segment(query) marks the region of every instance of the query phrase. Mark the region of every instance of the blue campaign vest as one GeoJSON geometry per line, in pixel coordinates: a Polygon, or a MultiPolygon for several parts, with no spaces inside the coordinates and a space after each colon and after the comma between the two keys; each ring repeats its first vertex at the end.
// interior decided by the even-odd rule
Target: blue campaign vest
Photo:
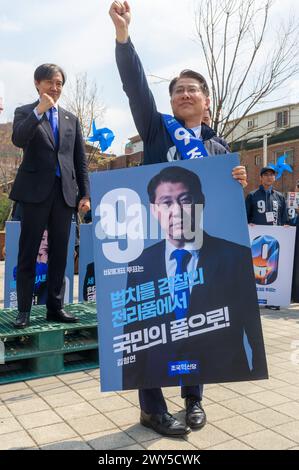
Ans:
{"type": "Polygon", "coordinates": [[[170,115],[162,114],[164,124],[167,130],[170,135],[172,140],[180,154],[182,159],[199,158],[207,157],[208,155],[202,140],[197,138],[189,132],[189,130],[183,127],[174,117],[170,115]]]}

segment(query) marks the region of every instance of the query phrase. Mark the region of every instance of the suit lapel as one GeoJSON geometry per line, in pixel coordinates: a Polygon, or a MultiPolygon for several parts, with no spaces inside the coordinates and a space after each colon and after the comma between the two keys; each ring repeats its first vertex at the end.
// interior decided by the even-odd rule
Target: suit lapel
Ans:
{"type": "Polygon", "coordinates": [[[69,123],[70,123],[69,117],[64,109],[59,106],[58,105],[58,109],[59,129],[59,147],[61,147],[63,140],[65,136],[67,127],[69,127],[69,123]]]}
{"type": "MultiPolygon", "coordinates": [[[[43,129],[49,138],[49,139],[53,146],[54,149],[55,147],[55,141],[52,129],[49,121],[45,112],[41,120],[41,123],[40,123],[43,129]]],[[[39,101],[37,101],[34,107],[39,104],[39,101]]]]}
{"type": "Polygon", "coordinates": [[[159,244],[158,246],[156,261],[157,259],[161,270],[158,277],[158,279],[168,278],[167,277],[166,261],[165,258],[166,242],[164,238],[159,244]]]}
{"type": "Polygon", "coordinates": [[[45,113],[42,119],[41,125],[45,131],[49,138],[53,146],[54,149],[55,147],[55,142],[53,132],[49,121],[45,113]]]}
{"type": "MultiPolygon", "coordinates": [[[[46,113],[45,112],[43,116],[41,119],[40,124],[47,135],[54,148],[55,148],[55,142],[51,126],[48,119],[46,115],[46,113]]],[[[32,111],[37,107],[40,101],[38,100],[32,104],[32,111]]]]}
{"type": "Polygon", "coordinates": [[[200,304],[201,306],[205,301],[205,294],[207,286],[208,279],[208,272],[211,268],[211,262],[216,269],[217,265],[213,260],[213,253],[209,249],[209,242],[210,238],[204,231],[203,238],[203,244],[201,250],[200,248],[199,257],[196,269],[203,268],[203,272],[204,284],[200,284],[193,286],[191,294],[189,307],[188,310],[188,314],[197,310],[200,304]]]}
{"type": "MultiPolygon", "coordinates": [[[[58,116],[59,138],[59,147],[61,147],[62,141],[65,135],[65,132],[69,119],[65,110],[59,106],[58,107],[58,116]]],[[[54,148],[55,148],[55,141],[52,129],[49,121],[46,115],[43,116],[42,123],[41,122],[43,128],[47,134],[54,148]]]]}

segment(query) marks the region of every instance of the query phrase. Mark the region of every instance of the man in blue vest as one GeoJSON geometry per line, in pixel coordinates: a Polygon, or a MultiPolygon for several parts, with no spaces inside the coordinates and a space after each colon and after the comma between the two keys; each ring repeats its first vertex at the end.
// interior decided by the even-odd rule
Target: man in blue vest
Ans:
{"type": "MultiPolygon", "coordinates": [[[[124,90],[129,98],[130,107],[136,127],[144,143],[144,164],[151,164],[190,158],[207,155],[222,155],[227,153],[227,149],[214,139],[216,133],[203,123],[204,111],[210,107],[209,89],[205,78],[197,72],[190,70],[184,70],[170,82],[169,88],[171,104],[174,117],[164,115],[157,111],[155,101],[147,82],[143,67],[129,36],[129,25],[131,18],[130,6],[127,2],[113,1],[109,12],[116,29],[116,60],[124,90]],[[189,143],[194,139],[195,144],[184,153],[181,137],[189,143]],[[172,133],[170,128],[174,121],[175,129],[172,133]]],[[[166,411],[163,407],[164,401],[160,388],[139,390],[141,409],[148,415],[147,422],[140,420],[143,424],[162,434],[172,436],[181,436],[190,432],[190,428],[182,424],[166,411]],[[144,403],[151,404],[151,409],[145,409],[144,403]]],[[[201,428],[206,423],[206,416],[201,404],[203,386],[192,387],[192,395],[185,394],[187,415],[186,422],[193,428],[201,428]]],[[[244,188],[247,184],[247,177],[245,167],[239,166],[233,169],[232,176],[241,183],[244,188]]]]}
{"type": "Polygon", "coordinates": [[[266,166],[261,169],[260,176],[261,184],[259,188],[249,193],[246,199],[246,207],[248,223],[256,225],[277,225],[279,226],[287,224],[288,218],[286,203],[284,196],[279,192],[273,189],[276,174],[274,169],[270,166],[266,166]]]}
{"type": "MultiPolygon", "coordinates": [[[[158,163],[181,159],[182,156],[175,146],[173,141],[165,125],[163,114],[157,111],[155,101],[147,82],[143,67],[129,36],[129,25],[131,17],[130,8],[127,2],[114,1],[111,6],[110,14],[116,30],[116,60],[124,90],[129,98],[129,103],[136,127],[144,143],[144,164],[158,163]]],[[[193,134],[201,139],[208,155],[223,155],[228,151],[218,142],[214,139],[215,133],[212,129],[205,125],[203,121],[205,111],[210,107],[209,89],[205,78],[199,73],[192,70],[183,70],[180,75],[172,80],[169,86],[170,100],[174,116],[181,125],[187,130],[191,130],[193,134]]],[[[244,188],[247,184],[247,178],[245,166],[238,166],[233,171],[233,177],[239,181],[244,188]]]]}
{"type": "MultiPolygon", "coordinates": [[[[261,185],[255,190],[249,193],[246,199],[246,207],[248,223],[252,225],[273,225],[280,226],[288,224],[288,216],[286,202],[284,196],[279,192],[273,189],[273,185],[275,181],[276,173],[274,169],[270,166],[266,166],[261,169],[260,176],[261,185]]],[[[279,310],[281,306],[267,305],[265,307],[274,310],[279,310]]]]}

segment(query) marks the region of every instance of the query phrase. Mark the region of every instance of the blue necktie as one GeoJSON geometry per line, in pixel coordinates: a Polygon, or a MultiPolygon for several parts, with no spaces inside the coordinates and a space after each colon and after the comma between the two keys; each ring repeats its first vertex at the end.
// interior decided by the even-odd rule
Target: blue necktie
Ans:
{"type": "MultiPolygon", "coordinates": [[[[54,138],[56,151],[58,149],[59,145],[59,134],[58,125],[57,112],[55,108],[51,107],[49,110],[49,120],[52,130],[54,138]]],[[[60,177],[61,173],[58,161],[57,160],[56,172],[56,176],[60,177]]]]}
{"type": "MultiPolygon", "coordinates": [[[[175,259],[177,263],[176,273],[174,274],[179,275],[187,272],[187,266],[191,258],[191,253],[186,250],[182,249],[175,249],[171,255],[171,259],[175,259]]],[[[183,305],[181,308],[177,306],[174,311],[176,316],[176,320],[186,317],[190,301],[190,297],[189,282],[185,289],[180,290],[177,294],[179,298],[183,298],[182,297],[185,292],[187,305],[186,309],[183,305]]]]}

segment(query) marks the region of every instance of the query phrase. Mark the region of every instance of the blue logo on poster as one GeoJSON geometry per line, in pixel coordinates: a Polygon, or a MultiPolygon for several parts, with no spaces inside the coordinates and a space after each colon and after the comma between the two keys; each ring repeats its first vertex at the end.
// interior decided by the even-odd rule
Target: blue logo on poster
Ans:
{"type": "Polygon", "coordinates": [[[197,361],[179,361],[177,362],[169,362],[168,365],[168,375],[171,376],[190,374],[199,373],[199,362],[197,361]]]}

